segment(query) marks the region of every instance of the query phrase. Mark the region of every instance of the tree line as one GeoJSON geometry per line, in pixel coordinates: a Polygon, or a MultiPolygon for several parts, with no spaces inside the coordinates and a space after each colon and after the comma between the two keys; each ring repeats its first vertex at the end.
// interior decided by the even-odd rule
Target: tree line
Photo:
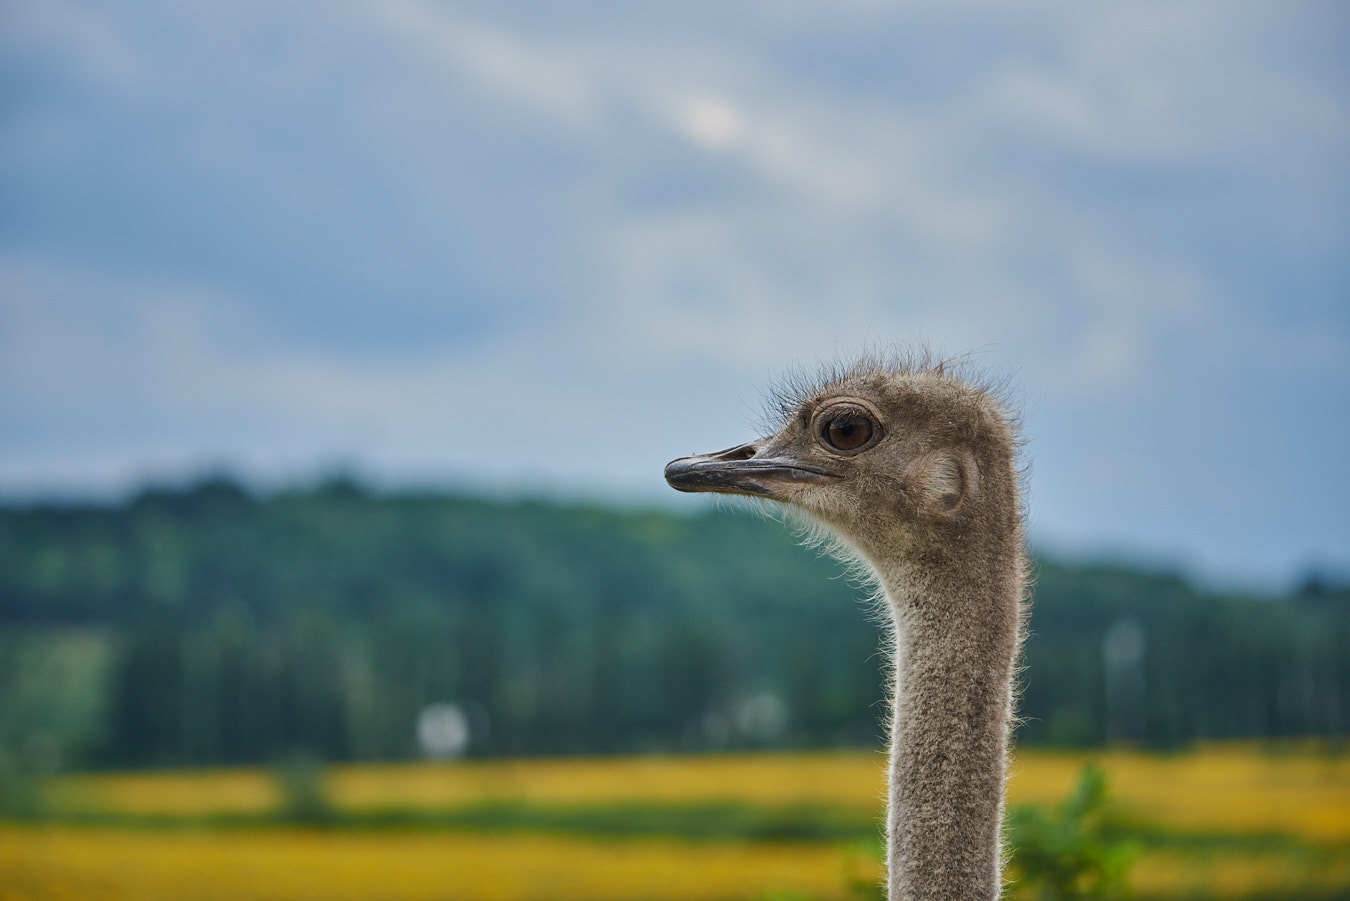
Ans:
{"type": "MultiPolygon", "coordinates": [[[[226,478],[214,478],[181,488],[147,490],[123,503],[0,507],[0,753],[48,767],[268,762],[299,749],[333,760],[404,758],[419,754],[418,717],[435,704],[461,711],[470,755],[879,745],[884,711],[883,656],[862,588],[840,578],[838,564],[800,546],[777,522],[735,512],[676,513],[533,501],[503,501],[435,493],[373,493],[346,479],[257,497],[226,478]]],[[[1177,574],[1114,565],[1074,566],[1040,559],[1021,690],[1019,742],[1079,746],[1118,742],[1165,748],[1204,738],[1344,735],[1350,721],[1350,590],[1314,580],[1279,598],[1201,591],[1177,574]]]]}

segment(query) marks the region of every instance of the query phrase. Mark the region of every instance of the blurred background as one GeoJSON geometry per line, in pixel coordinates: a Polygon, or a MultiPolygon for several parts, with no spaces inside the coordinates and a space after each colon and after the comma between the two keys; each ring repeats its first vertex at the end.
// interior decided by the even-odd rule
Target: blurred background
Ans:
{"type": "Polygon", "coordinates": [[[1028,440],[1030,529],[1039,570],[1010,799],[1016,897],[1350,898],[1350,480],[1344,475],[1350,435],[1350,14],[1340,2],[1162,4],[805,3],[559,5],[416,0],[207,6],[49,1],[0,6],[0,898],[826,898],[874,897],[881,790],[881,654],[858,589],[776,523],[669,491],[660,476],[666,459],[752,438],[767,385],[785,373],[880,346],[925,344],[1011,381],[1028,440]]]}

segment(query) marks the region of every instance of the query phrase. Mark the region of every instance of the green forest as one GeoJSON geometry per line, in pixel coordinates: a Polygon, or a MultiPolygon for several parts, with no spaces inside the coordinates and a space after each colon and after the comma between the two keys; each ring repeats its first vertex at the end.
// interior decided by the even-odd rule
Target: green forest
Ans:
{"type": "MultiPolygon", "coordinates": [[[[418,755],[417,716],[428,704],[454,704],[470,725],[467,753],[477,756],[761,747],[875,746],[881,741],[883,654],[864,588],[847,582],[836,562],[798,544],[789,528],[751,513],[705,510],[690,514],[537,501],[505,501],[429,492],[373,492],[346,478],[259,496],[219,476],[177,489],[148,489],[119,504],[11,504],[0,509],[0,747],[13,765],[45,769],[265,762],[301,751],[330,760],[399,759],[418,755]]],[[[1088,746],[1111,742],[1167,748],[1206,738],[1345,736],[1350,717],[1350,589],[1313,579],[1284,597],[1200,591],[1180,575],[1116,565],[1069,565],[1040,557],[1021,685],[1019,743],[1088,746]]]]}

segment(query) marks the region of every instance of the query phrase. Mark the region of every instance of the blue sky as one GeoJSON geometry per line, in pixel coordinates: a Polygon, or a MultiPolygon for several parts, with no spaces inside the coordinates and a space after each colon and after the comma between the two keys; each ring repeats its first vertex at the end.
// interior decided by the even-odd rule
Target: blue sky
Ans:
{"type": "Polygon", "coordinates": [[[103,494],[221,464],[268,484],[350,464],[386,482],[444,483],[689,505],[660,481],[664,460],[748,438],[766,383],[789,366],[848,355],[869,344],[923,342],[1013,378],[1026,417],[1033,538],[1063,554],[1115,553],[1178,564],[1210,579],[1279,584],[1313,562],[1350,569],[1350,109],[1349,16],[1339,3],[1075,4],[686,3],[606,6],[401,0],[312,4],[43,3],[6,5],[0,37],[0,491],[10,496],[103,494]]]}

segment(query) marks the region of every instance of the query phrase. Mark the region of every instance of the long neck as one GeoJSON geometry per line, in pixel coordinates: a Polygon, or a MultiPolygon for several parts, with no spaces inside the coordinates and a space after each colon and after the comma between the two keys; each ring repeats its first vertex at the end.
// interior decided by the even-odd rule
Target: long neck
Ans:
{"type": "Polygon", "coordinates": [[[895,623],[894,700],[888,793],[887,850],[890,899],[996,899],[1002,886],[1000,833],[1004,801],[1004,782],[1012,709],[1012,682],[1018,645],[1022,585],[1020,547],[1004,547],[976,560],[947,561],[947,565],[898,565],[889,570],[878,568],[895,623]]]}

